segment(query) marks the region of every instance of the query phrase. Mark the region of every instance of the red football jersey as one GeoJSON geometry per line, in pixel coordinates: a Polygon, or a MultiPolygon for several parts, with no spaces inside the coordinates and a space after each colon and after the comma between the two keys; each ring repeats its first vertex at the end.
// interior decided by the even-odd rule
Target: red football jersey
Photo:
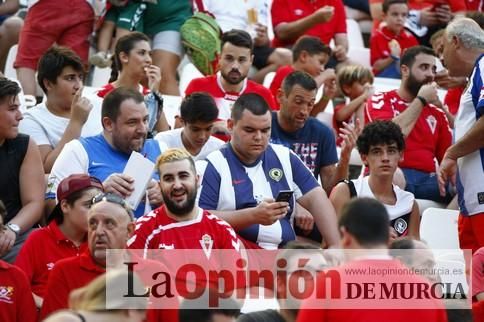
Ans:
{"type": "Polygon", "coordinates": [[[210,237],[211,245],[211,249],[234,249],[238,251],[240,246],[240,242],[238,237],[233,229],[229,224],[218,217],[200,208],[197,217],[191,220],[178,222],[167,215],[165,206],[161,206],[153,211],[139,218],[137,221],[136,229],[133,236],[128,242],[128,248],[133,249],[203,249],[202,243],[210,237]]]}
{"type": "Polygon", "coordinates": [[[451,11],[455,13],[456,12],[463,11],[467,10],[465,1],[459,0],[409,0],[408,2],[410,10],[420,10],[427,7],[432,6],[434,6],[442,4],[446,4],[450,7],[451,11]]]}
{"type": "MultiPolygon", "coordinates": [[[[282,23],[287,23],[296,21],[306,17],[312,14],[320,8],[326,6],[330,6],[334,7],[334,16],[327,22],[323,23],[319,23],[304,32],[304,35],[319,37],[323,43],[328,45],[337,33],[347,33],[346,16],[344,5],[342,0],[315,0],[311,1],[303,0],[274,0],[272,4],[271,11],[273,29],[276,30],[277,26],[282,23]]],[[[272,43],[272,47],[285,47],[292,46],[298,39],[284,40],[279,39],[276,34],[272,43]]]]}
{"type": "MultiPolygon", "coordinates": [[[[389,57],[391,53],[389,46],[389,42],[395,39],[399,44],[401,48],[401,52],[403,53],[405,49],[415,46],[420,45],[415,36],[408,31],[404,29],[397,35],[395,34],[385,26],[378,29],[372,34],[370,42],[370,55],[371,65],[373,66],[376,61],[380,59],[389,57]]],[[[376,74],[375,70],[372,71],[376,74]]]]}
{"type": "MultiPolygon", "coordinates": [[[[97,92],[97,96],[103,98],[113,90],[116,88],[113,85],[113,83],[109,83],[105,85],[97,92]]],[[[147,88],[141,85],[139,85],[140,94],[141,93],[144,95],[146,95],[150,93],[150,90],[147,88]]]]}
{"type": "Polygon", "coordinates": [[[275,101],[277,97],[277,93],[279,89],[282,85],[282,83],[286,76],[290,74],[291,72],[295,71],[294,67],[291,65],[287,65],[281,67],[277,69],[276,73],[269,87],[271,92],[274,97],[275,101]]]}
{"type": "MultiPolygon", "coordinates": [[[[213,269],[217,271],[221,269],[228,270],[232,272],[236,271],[235,263],[241,257],[239,252],[241,244],[237,235],[230,225],[216,216],[200,208],[195,219],[184,221],[177,221],[167,216],[165,205],[138,219],[134,234],[128,242],[129,249],[142,249],[147,252],[138,255],[163,262],[172,270],[172,274],[178,276],[178,269],[186,264],[197,264],[207,270],[213,269]],[[147,253],[148,249],[157,250],[162,249],[165,251],[152,254],[147,253]],[[211,252],[217,250],[233,250],[229,252],[211,252]]],[[[237,275],[237,282],[235,287],[241,287],[245,285],[245,279],[237,275]]],[[[210,284],[217,285],[217,279],[208,278],[210,284]]],[[[176,283],[184,283],[183,278],[176,283]]]]}
{"type": "Polygon", "coordinates": [[[185,91],[185,95],[188,95],[194,92],[206,92],[213,97],[219,109],[219,114],[218,116],[219,120],[226,120],[230,118],[231,114],[232,106],[239,96],[245,93],[256,93],[263,97],[266,101],[271,109],[276,109],[276,105],[273,97],[269,90],[263,86],[250,80],[246,79],[243,82],[243,86],[240,92],[226,92],[223,88],[221,82],[221,76],[219,72],[215,75],[213,75],[194,79],[190,82],[185,91]]]}
{"type": "Polygon", "coordinates": [[[63,234],[55,220],[53,220],[45,227],[36,230],[31,233],[21,249],[16,259],[15,265],[22,269],[26,274],[31,286],[33,292],[40,297],[44,297],[45,289],[48,279],[49,274],[58,260],[75,256],[78,256],[87,249],[87,243],[83,243],[78,247],[63,234]]]}
{"type": "MultiPolygon", "coordinates": [[[[326,299],[311,297],[302,302],[296,322],[309,322],[370,321],[385,321],[400,322],[415,321],[438,322],[447,322],[447,314],[442,301],[430,298],[417,299],[417,296],[403,299],[393,300],[394,307],[388,308],[389,304],[382,308],[378,308],[379,303],[384,304],[387,298],[384,294],[381,287],[374,286],[375,294],[373,307],[363,307],[364,304],[356,303],[355,298],[349,299],[350,287],[342,287],[354,284],[359,284],[363,281],[371,285],[390,285],[394,281],[408,283],[425,284],[426,280],[417,275],[397,273],[406,269],[398,260],[378,259],[358,259],[329,270],[339,273],[341,283],[330,282],[331,296],[341,291],[341,297],[333,301],[328,297],[326,299]],[[355,272],[370,272],[371,269],[388,272],[388,274],[354,273],[355,272]],[[352,308],[350,303],[355,303],[356,307],[352,308]],[[348,304],[343,303],[345,297],[348,304]]],[[[328,274],[320,280],[326,282],[328,274]]],[[[360,294],[358,299],[364,298],[360,294]]],[[[367,303],[368,299],[361,299],[367,303]]]]}
{"type": "Polygon", "coordinates": [[[37,312],[29,284],[24,273],[17,267],[0,260],[0,321],[37,321],[37,312]]]}
{"type": "MultiPolygon", "coordinates": [[[[403,159],[400,163],[400,167],[405,168],[409,168],[431,173],[436,171],[434,157],[440,162],[445,152],[452,142],[452,133],[447,119],[443,111],[430,104],[423,108],[421,113],[413,129],[405,140],[406,146],[404,152],[403,159]]],[[[367,123],[376,120],[391,120],[406,109],[410,103],[405,101],[398,95],[397,90],[393,90],[388,92],[374,94],[367,102],[365,117],[367,123]]]]}
{"type": "MultiPolygon", "coordinates": [[[[43,304],[40,314],[41,320],[57,310],[68,308],[68,301],[71,291],[85,286],[99,276],[105,273],[105,269],[96,264],[88,250],[87,250],[79,256],[61,260],[56,264],[49,277],[43,304]]],[[[169,321],[178,322],[178,312],[177,301],[172,301],[173,305],[172,309],[148,309],[146,321],[151,322],[169,321]]],[[[162,267],[161,271],[166,271],[165,266],[159,263],[154,263],[150,261],[146,261],[147,265],[154,265],[162,267]]],[[[143,269],[143,265],[137,265],[135,269],[143,269]]],[[[143,274],[139,278],[147,278],[143,274]]],[[[141,264],[141,260],[136,260],[141,264]]],[[[150,283],[153,281],[144,281],[150,283]]]]}
{"type": "Polygon", "coordinates": [[[484,2],[481,0],[465,0],[467,11],[483,11],[484,9],[484,2]]]}

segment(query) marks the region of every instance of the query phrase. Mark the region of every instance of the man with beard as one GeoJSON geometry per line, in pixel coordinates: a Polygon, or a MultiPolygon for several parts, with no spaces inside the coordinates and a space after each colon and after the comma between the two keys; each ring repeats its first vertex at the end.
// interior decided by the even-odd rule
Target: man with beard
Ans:
{"type": "MultiPolygon", "coordinates": [[[[239,96],[245,93],[256,93],[262,96],[273,110],[277,108],[270,90],[246,78],[253,62],[253,42],[251,37],[247,32],[242,30],[233,29],[222,34],[222,42],[221,53],[219,63],[218,74],[194,79],[189,84],[185,92],[185,95],[200,91],[209,93],[214,98],[219,109],[219,123],[214,131],[226,132],[226,120],[230,118],[232,106],[239,96]]],[[[225,140],[229,140],[226,135],[225,140]]]]}
{"type": "MultiPolygon", "coordinates": [[[[127,198],[134,190],[134,179],[122,173],[132,152],[137,151],[154,162],[165,148],[163,144],[151,139],[146,139],[148,122],[148,111],[144,102],[144,97],[138,91],[120,87],[114,90],[106,96],[102,104],[102,120],[103,132],[95,136],[73,140],[66,144],[56,160],[49,175],[47,192],[46,197],[51,208],[55,207],[55,192],[60,181],[70,175],[78,173],[85,173],[102,180],[106,192],[111,192],[127,198]]],[[[163,202],[158,184],[153,179],[148,185],[146,196],[150,204],[157,206],[163,202]]],[[[145,204],[143,200],[135,211],[135,216],[139,217],[145,213],[145,204]]],[[[152,178],[158,179],[155,173],[152,178]]]]}
{"type": "Polygon", "coordinates": [[[159,183],[164,205],[154,210],[148,214],[138,219],[137,226],[133,236],[128,242],[129,249],[203,249],[209,251],[213,249],[234,249],[238,251],[240,243],[231,225],[195,205],[199,181],[194,162],[189,153],[181,149],[173,148],[165,151],[157,160],[157,167],[160,179],[159,183]]]}
{"type": "Polygon", "coordinates": [[[400,126],[405,137],[405,148],[402,160],[399,164],[404,174],[406,182],[405,190],[412,192],[419,199],[427,199],[446,203],[450,202],[451,197],[448,191],[444,198],[440,195],[437,181],[435,159],[440,163],[447,149],[451,143],[452,136],[448,121],[443,111],[436,106],[441,104],[437,95],[436,85],[433,81],[435,76],[436,66],[435,54],[432,49],[422,46],[416,46],[406,50],[401,57],[400,65],[402,80],[400,88],[388,92],[375,94],[368,100],[366,108],[366,123],[379,119],[391,120],[400,126]]]}

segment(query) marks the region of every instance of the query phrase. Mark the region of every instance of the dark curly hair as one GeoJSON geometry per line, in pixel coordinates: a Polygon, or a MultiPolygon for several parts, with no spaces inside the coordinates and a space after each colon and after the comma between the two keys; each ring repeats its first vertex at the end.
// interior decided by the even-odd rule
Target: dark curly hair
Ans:
{"type": "Polygon", "coordinates": [[[399,126],[391,121],[385,121],[379,120],[367,124],[360,135],[357,140],[357,147],[360,154],[368,154],[371,146],[379,145],[384,144],[388,145],[394,143],[396,143],[399,151],[403,151],[405,147],[405,142],[403,134],[399,126]]]}

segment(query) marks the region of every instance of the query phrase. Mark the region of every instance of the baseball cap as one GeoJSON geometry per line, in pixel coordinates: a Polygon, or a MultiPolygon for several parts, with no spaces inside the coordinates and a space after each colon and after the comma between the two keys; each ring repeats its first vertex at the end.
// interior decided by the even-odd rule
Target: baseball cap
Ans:
{"type": "Polygon", "coordinates": [[[103,186],[100,180],[95,177],[84,174],[72,174],[60,182],[57,189],[57,198],[58,202],[56,206],[48,218],[48,223],[54,219],[61,218],[63,215],[60,205],[62,200],[68,198],[72,194],[79,191],[90,188],[97,188],[103,191],[103,186]]]}

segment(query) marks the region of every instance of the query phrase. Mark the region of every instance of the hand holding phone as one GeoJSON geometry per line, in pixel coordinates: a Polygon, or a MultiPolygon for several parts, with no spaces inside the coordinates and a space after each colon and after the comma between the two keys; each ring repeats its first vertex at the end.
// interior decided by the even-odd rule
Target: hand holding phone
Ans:
{"type": "Polygon", "coordinates": [[[275,201],[278,202],[289,202],[293,195],[294,191],[290,190],[281,190],[278,195],[275,201]]]}

